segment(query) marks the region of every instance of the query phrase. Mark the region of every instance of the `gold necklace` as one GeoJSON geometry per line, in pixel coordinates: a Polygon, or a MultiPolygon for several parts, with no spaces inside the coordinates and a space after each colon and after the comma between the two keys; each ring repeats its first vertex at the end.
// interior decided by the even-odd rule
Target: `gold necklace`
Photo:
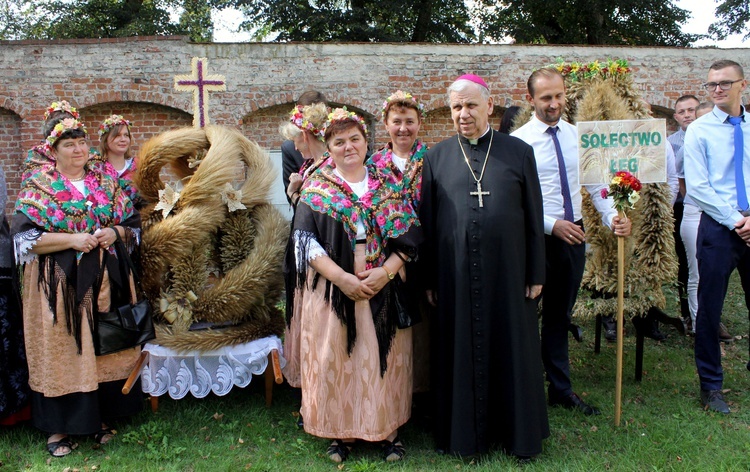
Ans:
{"type": "Polygon", "coordinates": [[[86,174],[85,168],[82,173],[79,177],[75,178],[69,178],[67,179],[71,182],[77,182],[81,181],[85,178],[86,174]]]}
{"type": "Polygon", "coordinates": [[[479,178],[476,177],[460,140],[460,135],[457,135],[458,142],[464,158],[465,162],[469,169],[472,177],[475,181],[477,190],[469,193],[472,196],[478,197],[479,207],[483,209],[483,195],[490,195],[490,191],[483,191],[481,181],[482,181],[490,153],[494,135],[493,131],[490,129],[491,136],[489,145],[481,172],[479,178]]]}

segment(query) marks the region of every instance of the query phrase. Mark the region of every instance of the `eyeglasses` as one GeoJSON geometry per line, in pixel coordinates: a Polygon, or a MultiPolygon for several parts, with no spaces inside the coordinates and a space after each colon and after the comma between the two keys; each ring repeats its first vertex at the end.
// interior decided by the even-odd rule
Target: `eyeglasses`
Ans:
{"type": "Polygon", "coordinates": [[[716,90],[718,85],[722,90],[726,91],[731,89],[733,84],[741,81],[745,79],[738,79],[733,81],[723,81],[718,83],[714,82],[705,83],[703,86],[708,92],[712,92],[716,90]]]}

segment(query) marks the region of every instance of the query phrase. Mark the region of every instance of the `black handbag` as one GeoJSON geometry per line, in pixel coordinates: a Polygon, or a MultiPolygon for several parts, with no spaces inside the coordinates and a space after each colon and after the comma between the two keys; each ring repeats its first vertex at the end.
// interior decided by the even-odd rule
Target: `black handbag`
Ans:
{"type": "Polygon", "coordinates": [[[414,291],[409,290],[406,284],[402,280],[398,274],[391,283],[391,289],[393,296],[393,302],[397,317],[397,327],[400,329],[405,329],[413,326],[421,321],[421,313],[418,300],[414,291]]]}
{"type": "Polygon", "coordinates": [[[113,311],[98,313],[94,341],[95,352],[97,356],[110,354],[135,347],[155,338],[156,336],[152,318],[152,308],[148,299],[143,297],[139,276],[117,231],[115,231],[117,238],[115,242],[118,255],[121,259],[119,264],[121,271],[123,284],[129,285],[127,271],[122,262],[123,258],[133,275],[137,293],[141,294],[141,299],[134,304],[130,303],[122,306],[113,311]]]}

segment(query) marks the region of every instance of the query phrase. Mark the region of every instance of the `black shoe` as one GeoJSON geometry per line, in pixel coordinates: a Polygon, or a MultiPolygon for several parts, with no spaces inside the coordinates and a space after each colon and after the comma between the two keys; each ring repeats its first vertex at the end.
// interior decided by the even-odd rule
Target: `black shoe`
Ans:
{"type": "Polygon", "coordinates": [[[580,326],[576,325],[577,324],[570,323],[569,326],[569,331],[572,335],[575,340],[580,343],[583,339],[583,332],[580,326]]]}
{"type": "Polygon", "coordinates": [[[667,335],[663,333],[659,330],[659,321],[650,316],[643,317],[639,316],[635,316],[631,320],[636,329],[636,331],[645,337],[653,339],[657,341],[661,341],[667,338],[667,335]]]}
{"type": "Polygon", "coordinates": [[[516,461],[519,466],[523,466],[529,464],[533,461],[534,457],[533,456],[529,456],[513,455],[516,461]]]}
{"type": "Polygon", "coordinates": [[[645,336],[655,340],[660,341],[665,340],[668,336],[660,331],[659,326],[659,322],[656,320],[652,320],[651,325],[651,329],[646,331],[645,336]]]}
{"type": "Polygon", "coordinates": [[[730,410],[720,390],[701,390],[700,396],[702,404],[705,410],[708,410],[729,415],[730,410]]]}
{"type": "Polygon", "coordinates": [[[554,395],[550,395],[548,404],[551,406],[561,406],[567,409],[577,410],[586,415],[599,415],[601,411],[597,408],[587,404],[576,394],[573,393],[565,397],[558,397],[554,395]]]}
{"type": "Polygon", "coordinates": [[[300,414],[297,419],[296,424],[297,428],[300,429],[304,429],[304,421],[302,415],[300,414]]]}
{"type": "Polygon", "coordinates": [[[605,338],[608,342],[615,342],[617,339],[616,322],[613,316],[602,316],[602,326],[604,330],[604,334],[605,338]]]}

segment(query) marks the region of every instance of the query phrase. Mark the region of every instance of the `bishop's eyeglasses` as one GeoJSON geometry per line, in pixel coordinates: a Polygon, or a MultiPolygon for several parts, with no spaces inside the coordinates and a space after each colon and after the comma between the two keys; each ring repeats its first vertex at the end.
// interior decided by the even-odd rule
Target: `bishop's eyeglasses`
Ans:
{"type": "Polygon", "coordinates": [[[709,92],[714,92],[718,86],[722,90],[726,91],[732,88],[733,84],[741,81],[745,79],[738,79],[733,81],[711,82],[703,84],[703,87],[709,92]]]}

